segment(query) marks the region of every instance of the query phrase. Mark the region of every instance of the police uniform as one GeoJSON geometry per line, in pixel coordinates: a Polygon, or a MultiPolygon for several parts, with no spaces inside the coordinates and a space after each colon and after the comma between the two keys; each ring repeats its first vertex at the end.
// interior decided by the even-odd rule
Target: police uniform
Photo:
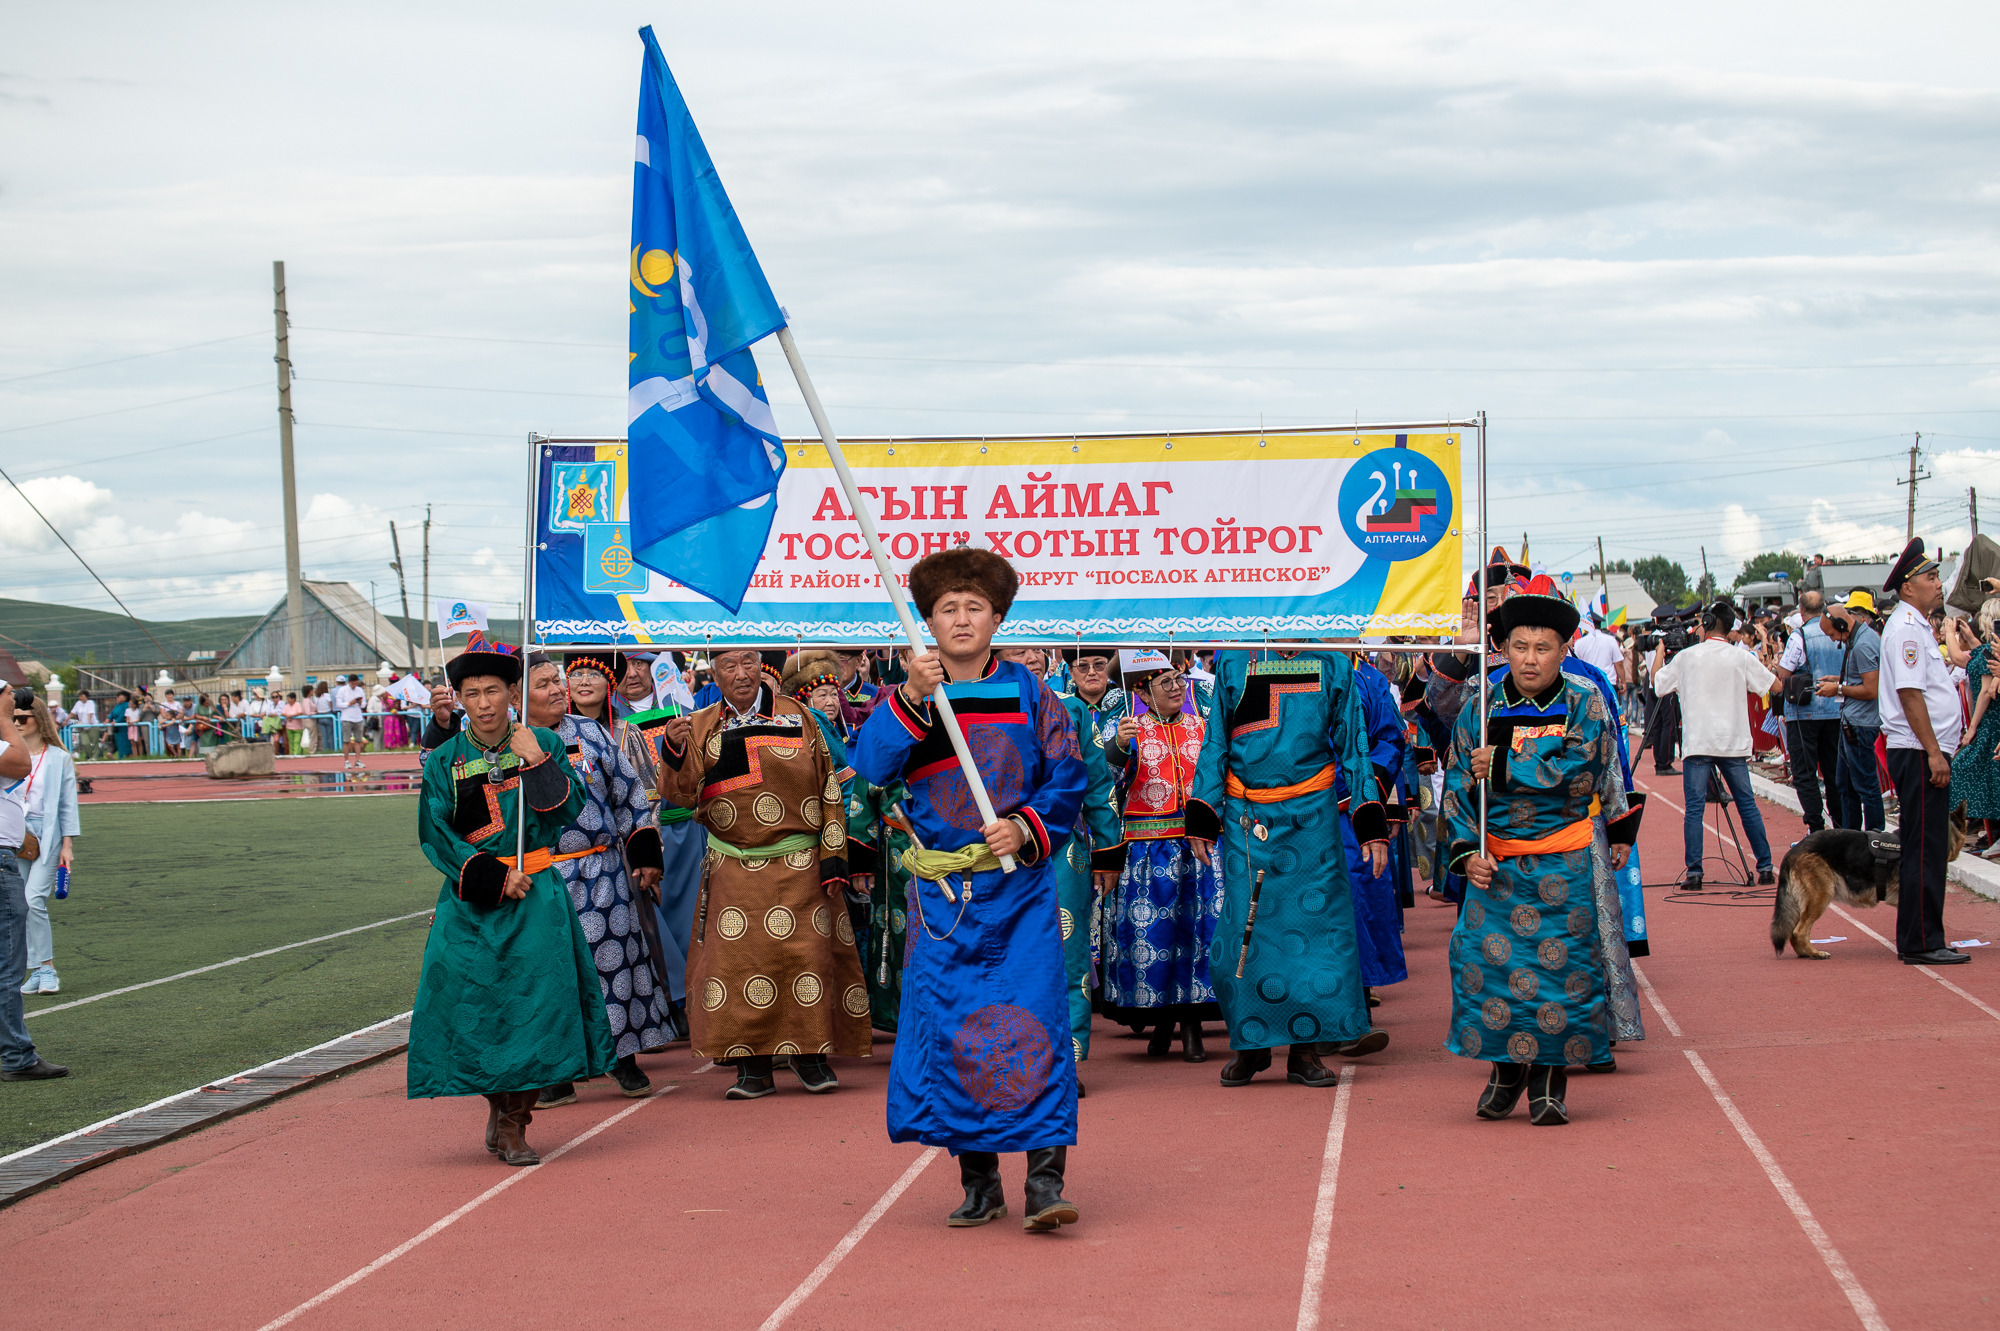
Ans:
{"type": "MultiPolygon", "coordinates": [[[[1899,602],[1882,629],[1879,702],[1888,766],[1899,796],[1900,890],[1897,917],[1897,951],[1908,964],[1958,964],[1970,958],[1947,948],[1942,919],[1946,887],[1950,789],[1931,784],[1927,751],[1908,719],[1899,690],[1920,690],[1935,742],[1946,760],[1956,751],[1962,733],[1960,694],[1939,651],[1928,618],[1906,599],[1899,602]]],[[[1938,566],[1925,556],[1921,538],[1909,543],[1884,585],[1884,591],[1899,591],[1907,580],[1938,566]]]]}

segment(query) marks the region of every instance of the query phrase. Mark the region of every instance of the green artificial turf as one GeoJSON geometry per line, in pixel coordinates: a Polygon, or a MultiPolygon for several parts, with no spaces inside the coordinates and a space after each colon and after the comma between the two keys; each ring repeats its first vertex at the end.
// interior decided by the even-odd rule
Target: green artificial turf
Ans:
{"type": "MultiPolygon", "coordinates": [[[[436,902],[441,879],[415,846],[415,797],[383,796],[173,804],[84,805],[70,897],[50,905],[62,994],[27,998],[29,1012],[256,952],[427,909],[436,902]]],[[[429,920],[422,916],[29,1020],[28,1029],[43,1056],[72,1068],[68,1078],[40,1083],[0,1083],[0,1153],[9,1152],[225,1075],[296,1052],[410,1008],[429,920]]]]}

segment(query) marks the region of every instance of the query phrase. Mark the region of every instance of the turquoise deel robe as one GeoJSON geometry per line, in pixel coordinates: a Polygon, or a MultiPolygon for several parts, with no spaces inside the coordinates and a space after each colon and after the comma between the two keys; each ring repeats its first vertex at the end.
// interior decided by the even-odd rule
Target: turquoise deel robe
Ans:
{"type": "Polygon", "coordinates": [[[1335,653],[1303,652],[1286,660],[1267,652],[1218,652],[1204,743],[1185,820],[1189,836],[1215,841],[1226,894],[1210,955],[1211,978],[1235,1050],[1353,1040],[1368,1032],[1350,874],[1334,786],[1267,803],[1226,795],[1226,778],[1233,773],[1248,791],[1265,791],[1310,781],[1332,764],[1351,777],[1350,813],[1363,843],[1388,839],[1378,776],[1369,758],[1367,725],[1349,661],[1335,653]],[[1241,979],[1236,972],[1257,871],[1265,871],[1255,925],[1241,979]]]}
{"type": "MultiPolygon", "coordinates": [[[[1017,820],[1029,838],[1015,873],[995,869],[952,880],[960,900],[951,904],[935,882],[912,879],[903,985],[886,1105],[890,1138],[963,1150],[1018,1152],[1076,1142],[1077,1066],[1062,1045],[1069,1023],[1054,867],[1076,826],[1088,778],[1069,713],[1051,690],[1024,667],[992,659],[981,679],[947,684],[947,692],[997,814],[1017,820]]],[[[851,753],[859,776],[879,786],[902,780],[910,792],[904,806],[919,842],[932,850],[959,850],[981,839],[981,818],[946,732],[929,702],[913,709],[894,691],[863,723],[851,753]]]]}
{"type": "MultiPolygon", "coordinates": [[[[1609,1054],[1612,1020],[1600,947],[1591,809],[1593,797],[1601,802],[1610,844],[1629,844],[1639,822],[1619,779],[1617,748],[1605,702],[1592,685],[1564,674],[1537,697],[1521,698],[1509,675],[1490,697],[1486,736],[1496,749],[1488,797],[1488,837],[1533,842],[1582,824],[1586,835],[1577,849],[1502,856],[1490,887],[1470,886],[1448,950],[1453,980],[1453,1009],[1447,1048],[1465,1058],[1561,1066],[1602,1062],[1609,1054]]],[[[1471,752],[1483,744],[1476,699],[1466,705],[1456,724],[1442,810],[1449,827],[1449,861],[1456,872],[1477,849],[1477,789],[1470,772],[1471,752]]]]}
{"type": "MultiPolygon", "coordinates": [[[[524,782],[512,751],[501,754],[502,784],[490,783],[487,758],[463,730],[447,739],[424,763],[418,832],[423,853],[445,877],[425,948],[410,1032],[406,1094],[411,1098],[516,1092],[608,1073],[617,1058],[595,964],[566,889],[553,866],[532,874],[529,894],[515,902],[499,895],[506,870],[497,857],[513,857],[524,782]]],[[[547,759],[526,773],[527,848],[553,849],[563,828],[577,819],[586,807],[585,789],[556,732],[536,726],[534,733],[547,759]]]]}
{"type": "MultiPolygon", "coordinates": [[[[1341,814],[1345,853],[1349,861],[1363,982],[1368,986],[1388,986],[1407,980],[1408,973],[1402,938],[1403,922],[1397,887],[1399,836],[1391,836],[1391,854],[1382,874],[1374,874],[1362,853],[1351,812],[1341,814]]],[[[1366,724],[1369,759],[1374,766],[1385,802],[1392,789],[1403,757],[1403,729],[1395,692],[1384,675],[1365,661],[1354,667],[1353,677],[1366,724]]],[[[1352,803],[1344,769],[1336,778],[1336,793],[1342,803],[1352,803]]]]}
{"type": "Polygon", "coordinates": [[[1092,1015],[1092,979],[1101,933],[1098,904],[1092,876],[1093,869],[1117,869],[1122,838],[1113,774],[1104,753],[1105,725],[1115,726],[1128,709],[1125,691],[1113,685],[1092,705],[1071,691],[1056,694],[1070,714],[1087,775],[1081,822],[1055,866],[1068,994],[1069,1026],[1074,1056],[1080,1061],[1088,1058],[1092,1015]]]}

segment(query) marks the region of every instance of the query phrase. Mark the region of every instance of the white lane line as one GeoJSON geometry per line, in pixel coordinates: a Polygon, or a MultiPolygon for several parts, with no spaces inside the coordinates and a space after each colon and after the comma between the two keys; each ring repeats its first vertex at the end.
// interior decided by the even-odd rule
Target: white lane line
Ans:
{"type": "Polygon", "coordinates": [[[1635,978],[1652,1006],[1671,1035],[1684,1039],[1684,1033],[1668,1011],[1648,978],[1637,962],[1633,960],[1632,967],[1635,978]]]}
{"type": "Polygon", "coordinates": [[[287,1325],[305,1313],[327,1302],[455,1223],[466,1215],[576,1147],[621,1121],[676,1088],[669,1084],[602,1121],[543,1156],[539,1165],[513,1168],[504,1180],[435,1223],[420,1233],[327,1289],[265,1325],[260,1331],[273,1331],[287,1325]]]}
{"type": "Polygon", "coordinates": [[[196,1087],[114,1115],[105,1119],[4,1156],[0,1156],[1,1165],[46,1149],[51,1146],[90,1135],[117,1122],[199,1094],[209,1087],[223,1087],[238,1079],[245,1078],[299,1056],[331,1048],[346,1040],[369,1033],[411,1016],[412,1012],[407,1011],[326,1042],[214,1080],[196,1087]]]}
{"type": "Polygon", "coordinates": [[[1338,1175],[1356,1065],[1350,1063],[1342,1066],[1327,1135],[1317,1198],[1308,1245],[1306,1266],[1296,1331],[1316,1331],[1320,1321],[1320,1312],[1338,1175]]]}
{"type": "MultiPolygon", "coordinates": [[[[1912,968],[1928,976],[1995,1019],[2000,1021],[2000,1011],[1945,978],[1930,967],[1920,965],[1912,968]]],[[[1896,951],[1894,942],[1875,931],[1839,905],[1830,905],[1832,909],[1863,932],[1892,951],[1896,951]]]]}
{"type": "Polygon", "coordinates": [[[244,955],[161,978],[107,991],[87,997],[26,1012],[25,1017],[30,1019],[107,999],[277,954],[289,950],[304,947],[432,914],[435,907],[330,934],[244,955]]]}
{"type": "Polygon", "coordinates": [[[830,1252],[761,1325],[758,1331],[776,1331],[824,1281],[916,1179],[945,1149],[931,1146],[925,1150],[830,1252]]]}
{"type": "Polygon", "coordinates": [[[1692,1049],[1683,1051],[1800,1226],[1847,1297],[1866,1331],[1888,1331],[1887,1325],[1869,1295],[1773,1157],[1722,1088],[1700,1055],[1692,1049]]]}

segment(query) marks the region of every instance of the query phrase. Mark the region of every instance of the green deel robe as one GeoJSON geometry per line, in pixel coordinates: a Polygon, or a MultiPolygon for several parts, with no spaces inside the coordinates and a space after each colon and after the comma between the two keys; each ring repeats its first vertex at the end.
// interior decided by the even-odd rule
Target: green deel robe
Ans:
{"type": "MultiPolygon", "coordinates": [[[[1609,1055],[1611,1017],[1600,956],[1590,841],[1577,850],[1503,857],[1490,888],[1468,885],[1466,899],[1448,946],[1453,1005],[1447,1049],[1466,1058],[1560,1066],[1603,1062],[1609,1055]]],[[[1497,752],[1488,798],[1488,837],[1535,841],[1590,819],[1593,796],[1601,802],[1611,844],[1627,841],[1638,825],[1619,778],[1616,744],[1601,694],[1591,685],[1566,675],[1538,697],[1520,698],[1509,675],[1489,702],[1488,734],[1497,752]]],[[[1442,810],[1449,829],[1448,862],[1455,873],[1477,849],[1477,787],[1470,774],[1470,753],[1482,745],[1476,698],[1466,704],[1456,724],[1442,810]]]]}
{"type": "Polygon", "coordinates": [[[909,797],[901,780],[882,788],[855,776],[846,801],[851,873],[872,873],[863,967],[870,1000],[872,1028],[894,1034],[899,1015],[908,914],[910,874],[901,865],[901,855],[913,844],[907,832],[892,819],[891,810],[909,797]]]}
{"type": "MultiPolygon", "coordinates": [[[[445,877],[424,952],[410,1032],[407,1078],[408,1098],[516,1092],[604,1075],[617,1061],[598,974],[570,898],[553,866],[532,875],[530,892],[521,900],[479,904],[497,895],[498,856],[513,856],[523,792],[518,757],[505,751],[501,770],[513,772],[500,786],[489,783],[486,757],[462,730],[430,755],[424,765],[418,832],[423,853],[445,877]]],[[[563,827],[576,819],[585,805],[585,789],[555,731],[536,726],[534,734],[553,769],[531,780],[528,804],[527,848],[553,848],[563,827]]]]}
{"type": "Polygon", "coordinates": [[[1081,819],[1083,835],[1071,837],[1055,868],[1068,997],[1073,1053],[1078,1062],[1088,1058],[1092,1013],[1092,980],[1101,937],[1098,897],[1092,881],[1092,869],[1117,870],[1122,862],[1122,820],[1118,811],[1114,778],[1104,752],[1105,726],[1113,727],[1129,710],[1126,691],[1112,685],[1093,706],[1072,691],[1057,695],[1071,716],[1087,775],[1081,819]]]}

